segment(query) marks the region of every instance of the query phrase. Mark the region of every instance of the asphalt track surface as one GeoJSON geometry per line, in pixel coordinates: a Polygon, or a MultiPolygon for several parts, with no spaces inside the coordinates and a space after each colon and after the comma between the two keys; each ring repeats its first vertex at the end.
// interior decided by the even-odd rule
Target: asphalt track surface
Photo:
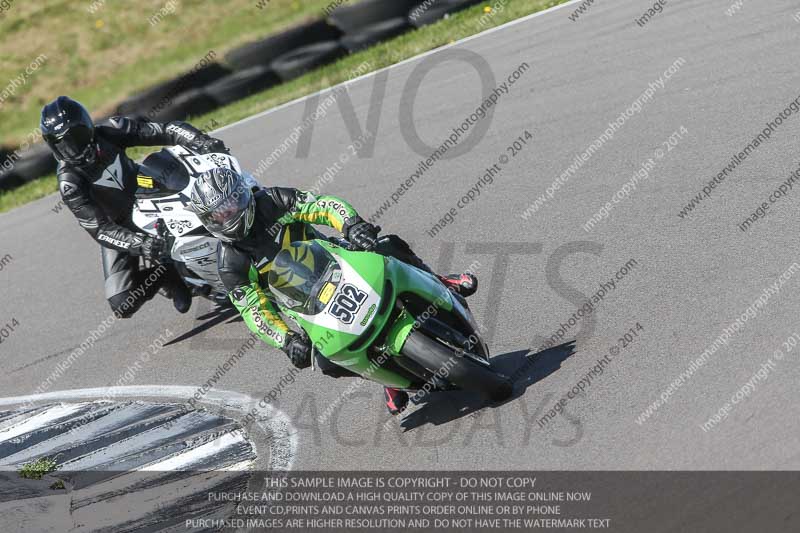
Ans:
{"type": "MultiPolygon", "coordinates": [[[[400,102],[407,79],[422,60],[437,63],[424,79],[414,102],[414,121],[421,137],[432,145],[440,143],[482,100],[477,70],[462,61],[442,61],[442,55],[465,49],[486,59],[498,83],[525,61],[531,67],[498,103],[485,136],[467,154],[437,163],[379,220],[385,231],[403,235],[438,271],[457,270],[477,260],[482,289],[470,300],[478,320],[487,330],[498,367],[513,373],[530,355],[532,363],[519,372],[516,399],[490,408],[466,394],[438,394],[388,425],[380,387],[365,383],[324,423],[315,422],[352,382],[305,371],[283,389],[274,405],[291,419],[297,446],[290,466],[295,469],[668,469],[794,469],[800,466],[800,418],[795,398],[800,348],[788,354],[709,432],[699,428],[749,380],[798,328],[800,277],[793,277],[641,425],[636,418],[795,261],[797,192],[791,191],[746,233],[736,228],[797,167],[800,117],[792,115],[685,220],[677,216],[681,208],[799,94],[797,4],[783,0],[746,4],[733,16],[725,15],[730,0],[671,3],[642,28],[633,21],[648,7],[643,2],[597,2],[574,23],[567,17],[578,6],[574,3],[389,69],[372,157],[352,158],[323,190],[349,200],[367,217],[415,170],[420,157],[404,140],[400,102]],[[679,57],[686,62],[528,221],[518,216],[679,57]],[[534,138],[435,239],[426,232],[527,129],[534,138]],[[638,188],[589,233],[581,227],[682,126],[688,131],[638,188]],[[565,333],[563,341],[576,340],[574,347],[535,355],[542,343],[631,258],[638,262],[592,312],[565,333]],[[638,323],[643,329],[590,384],[543,428],[536,422],[638,323]]],[[[4,371],[0,380],[2,396],[28,396],[107,316],[98,248],[66,211],[51,212],[59,198],[50,196],[0,217],[0,254],[14,257],[3,267],[0,324],[16,319],[20,325],[0,346],[4,371]]],[[[201,386],[246,338],[245,325],[229,316],[215,321],[209,306],[196,300],[192,312],[179,317],[166,300],[157,297],[130,320],[117,322],[63,374],[50,391],[109,386],[118,380],[138,353],[168,328],[175,338],[193,334],[164,348],[137,374],[133,385],[201,386]]],[[[297,158],[293,147],[260,177],[264,184],[310,188],[351,144],[339,105],[315,122],[307,158],[297,158]]],[[[306,105],[304,100],[224,129],[220,134],[246,167],[254,168],[300,124],[306,105]]],[[[283,353],[265,348],[249,352],[215,387],[261,399],[290,368],[283,353]]],[[[368,75],[347,85],[355,114],[363,127],[376,78],[368,75]]]]}

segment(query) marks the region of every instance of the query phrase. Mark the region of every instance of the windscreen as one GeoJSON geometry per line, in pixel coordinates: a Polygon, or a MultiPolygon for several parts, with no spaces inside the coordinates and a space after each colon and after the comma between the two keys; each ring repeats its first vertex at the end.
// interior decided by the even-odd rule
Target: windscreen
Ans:
{"type": "Polygon", "coordinates": [[[341,272],[337,263],[328,251],[314,241],[302,241],[292,243],[277,254],[268,273],[268,283],[271,292],[284,307],[305,314],[315,314],[323,310],[332,295],[341,276],[341,272]]]}

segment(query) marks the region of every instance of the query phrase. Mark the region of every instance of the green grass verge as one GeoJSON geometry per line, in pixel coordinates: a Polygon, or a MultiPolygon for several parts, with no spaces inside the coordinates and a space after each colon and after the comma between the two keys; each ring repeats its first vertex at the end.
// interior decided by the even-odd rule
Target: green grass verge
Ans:
{"type": "MultiPolygon", "coordinates": [[[[320,68],[301,77],[216,110],[206,115],[190,118],[191,122],[201,128],[210,124],[220,127],[292,100],[345,81],[355,72],[362,74],[395,64],[408,58],[516,19],[562,3],[568,0],[507,0],[504,5],[502,0],[491,0],[458,13],[427,27],[412,31],[363,51],[346,57],[332,64],[320,68]],[[498,6],[493,10],[486,10],[491,6],[498,6]]],[[[57,191],[56,181],[54,176],[46,176],[0,195],[0,213],[57,191]]],[[[138,148],[128,152],[133,157],[140,157],[154,148],[138,148]]]]}
{"type": "Polygon", "coordinates": [[[112,112],[117,102],[131,94],[190,69],[212,50],[217,61],[221,60],[227,51],[243,43],[264,37],[305,20],[320,18],[330,0],[227,0],[210,2],[206,0],[137,0],[133,2],[114,0],[54,0],[27,2],[16,0],[0,14],[0,91],[4,91],[10,81],[18,77],[22,84],[16,84],[0,96],[0,144],[18,145],[37,124],[42,105],[60,94],[68,94],[82,102],[98,116],[112,112]],[[27,74],[26,70],[40,56],[34,68],[27,74]]]}
{"type": "Polygon", "coordinates": [[[0,194],[0,212],[4,212],[50,194],[57,190],[57,183],[55,175],[49,175],[24,184],[17,188],[0,194]]]}

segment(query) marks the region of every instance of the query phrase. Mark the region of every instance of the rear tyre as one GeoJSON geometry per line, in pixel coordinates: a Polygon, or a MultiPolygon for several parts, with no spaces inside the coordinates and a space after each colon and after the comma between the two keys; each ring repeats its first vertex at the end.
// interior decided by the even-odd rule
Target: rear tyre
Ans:
{"type": "Polygon", "coordinates": [[[421,365],[429,371],[434,373],[438,372],[446,379],[460,388],[472,392],[477,392],[496,402],[505,400],[513,394],[513,384],[509,379],[465,357],[457,355],[455,351],[437,342],[418,331],[413,331],[406,340],[401,353],[421,365]]]}

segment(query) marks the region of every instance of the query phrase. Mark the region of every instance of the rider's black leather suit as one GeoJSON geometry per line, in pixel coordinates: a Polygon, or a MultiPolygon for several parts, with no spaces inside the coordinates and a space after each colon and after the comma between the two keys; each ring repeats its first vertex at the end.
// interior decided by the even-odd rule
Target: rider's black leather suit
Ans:
{"type": "Polygon", "coordinates": [[[137,186],[138,165],[126,155],[125,149],[136,146],[190,145],[193,141],[207,137],[201,131],[184,122],[156,123],[124,117],[113,117],[107,124],[95,127],[96,155],[89,160],[76,164],[63,161],[59,163],[57,174],[60,193],[64,203],[76,217],[79,223],[101,246],[106,296],[113,310],[121,317],[129,317],[146,301],[154,295],[165,281],[175,280],[175,272],[170,268],[169,274],[157,276],[155,282],[147,283],[154,269],[140,270],[138,257],[142,252],[143,235],[132,225],[131,217],[137,186]]]}

